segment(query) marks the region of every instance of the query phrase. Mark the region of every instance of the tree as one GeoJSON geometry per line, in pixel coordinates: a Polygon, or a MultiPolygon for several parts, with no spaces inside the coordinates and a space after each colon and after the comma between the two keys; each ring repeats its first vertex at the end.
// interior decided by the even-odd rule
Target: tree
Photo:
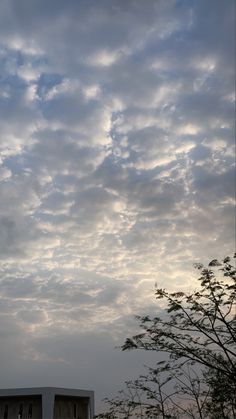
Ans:
{"type": "Polygon", "coordinates": [[[114,398],[104,400],[107,405],[107,411],[97,416],[100,419],[132,419],[136,418],[143,419],[155,419],[159,418],[168,419],[199,418],[205,418],[204,413],[208,396],[208,392],[204,392],[203,385],[194,370],[187,370],[173,369],[170,364],[163,362],[163,365],[158,364],[156,368],[148,368],[147,374],[138,376],[138,379],[125,382],[125,388],[119,392],[114,398]]]}
{"type": "MultiPolygon", "coordinates": [[[[199,289],[191,293],[178,292],[170,293],[164,289],[156,289],[156,300],[163,299],[166,303],[166,308],[163,316],[137,316],[138,320],[142,329],[142,333],[127,339],[121,349],[125,350],[138,349],[149,351],[164,352],[167,357],[166,361],[158,362],[155,369],[149,369],[148,374],[128,383],[128,388],[138,392],[138,399],[119,397],[120,406],[142,407],[139,416],[130,409],[129,416],[100,416],[114,419],[134,417],[145,418],[157,417],[168,418],[188,417],[197,418],[236,418],[236,321],[235,310],[236,288],[236,271],[228,256],[221,263],[215,259],[210,262],[207,268],[200,264],[194,265],[201,272],[199,289]],[[156,409],[154,416],[150,415],[156,409]]],[[[110,407],[116,408],[114,400],[107,400],[110,407]]],[[[113,414],[118,411],[113,409],[113,414]]]]}
{"type": "Polygon", "coordinates": [[[209,397],[206,404],[206,411],[211,418],[218,419],[231,418],[236,418],[236,389],[234,383],[228,380],[226,376],[225,376],[219,372],[212,371],[209,368],[205,374],[205,380],[209,387],[209,397]]]}

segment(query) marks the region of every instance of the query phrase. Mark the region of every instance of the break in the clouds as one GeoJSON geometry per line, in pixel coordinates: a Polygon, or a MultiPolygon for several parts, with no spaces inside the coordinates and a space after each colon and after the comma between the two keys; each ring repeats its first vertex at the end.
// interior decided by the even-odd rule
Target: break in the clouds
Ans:
{"type": "Polygon", "coordinates": [[[1,386],[66,385],[94,388],[104,395],[123,374],[132,374],[140,362],[140,358],[127,358],[112,350],[134,327],[133,314],[153,310],[153,290],[155,282],[173,288],[189,288],[193,279],[192,262],[226,255],[233,251],[234,160],[234,0],[199,0],[114,0],[88,1],[2,0],[0,7],[0,107],[1,122],[0,143],[0,255],[1,283],[0,292],[1,386]]]}

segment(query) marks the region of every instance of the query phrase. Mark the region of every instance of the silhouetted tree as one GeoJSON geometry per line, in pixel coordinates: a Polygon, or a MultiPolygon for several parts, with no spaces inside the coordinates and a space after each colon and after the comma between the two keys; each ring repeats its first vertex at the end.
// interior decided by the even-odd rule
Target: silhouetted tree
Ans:
{"type": "Polygon", "coordinates": [[[190,293],[180,292],[170,293],[164,289],[156,289],[156,299],[163,299],[166,303],[165,313],[162,317],[138,316],[138,320],[142,329],[142,333],[127,339],[122,348],[124,350],[139,349],[147,351],[165,352],[167,361],[158,362],[155,369],[149,368],[146,376],[141,376],[136,380],[126,383],[126,390],[121,391],[115,399],[106,400],[109,407],[108,411],[97,417],[110,419],[141,418],[204,418],[225,419],[236,418],[236,322],[235,309],[236,287],[236,271],[228,256],[221,263],[215,259],[210,262],[207,268],[200,264],[194,266],[201,271],[199,290],[190,293]]]}

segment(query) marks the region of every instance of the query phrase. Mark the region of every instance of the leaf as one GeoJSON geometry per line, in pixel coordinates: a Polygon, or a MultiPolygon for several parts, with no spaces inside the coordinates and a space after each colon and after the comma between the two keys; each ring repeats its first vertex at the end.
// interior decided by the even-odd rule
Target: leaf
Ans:
{"type": "Polygon", "coordinates": [[[208,266],[221,266],[222,265],[217,259],[213,259],[209,264],[208,266]]]}

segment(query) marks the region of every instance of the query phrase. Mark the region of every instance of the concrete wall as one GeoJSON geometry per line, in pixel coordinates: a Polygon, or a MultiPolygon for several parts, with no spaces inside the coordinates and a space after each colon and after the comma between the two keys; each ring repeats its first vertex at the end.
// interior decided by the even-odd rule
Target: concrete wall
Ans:
{"type": "Polygon", "coordinates": [[[19,397],[0,397],[0,419],[24,419],[28,418],[35,419],[42,419],[42,400],[40,396],[30,397],[24,396],[19,397]]]}
{"type": "Polygon", "coordinates": [[[94,414],[94,393],[90,391],[75,389],[69,389],[50,387],[43,387],[39,388],[15,389],[0,389],[0,419],[84,419],[92,419],[94,414]]]}
{"type": "Polygon", "coordinates": [[[60,396],[56,396],[55,398],[53,419],[89,419],[89,400],[85,398],[69,397],[60,396]]]}

